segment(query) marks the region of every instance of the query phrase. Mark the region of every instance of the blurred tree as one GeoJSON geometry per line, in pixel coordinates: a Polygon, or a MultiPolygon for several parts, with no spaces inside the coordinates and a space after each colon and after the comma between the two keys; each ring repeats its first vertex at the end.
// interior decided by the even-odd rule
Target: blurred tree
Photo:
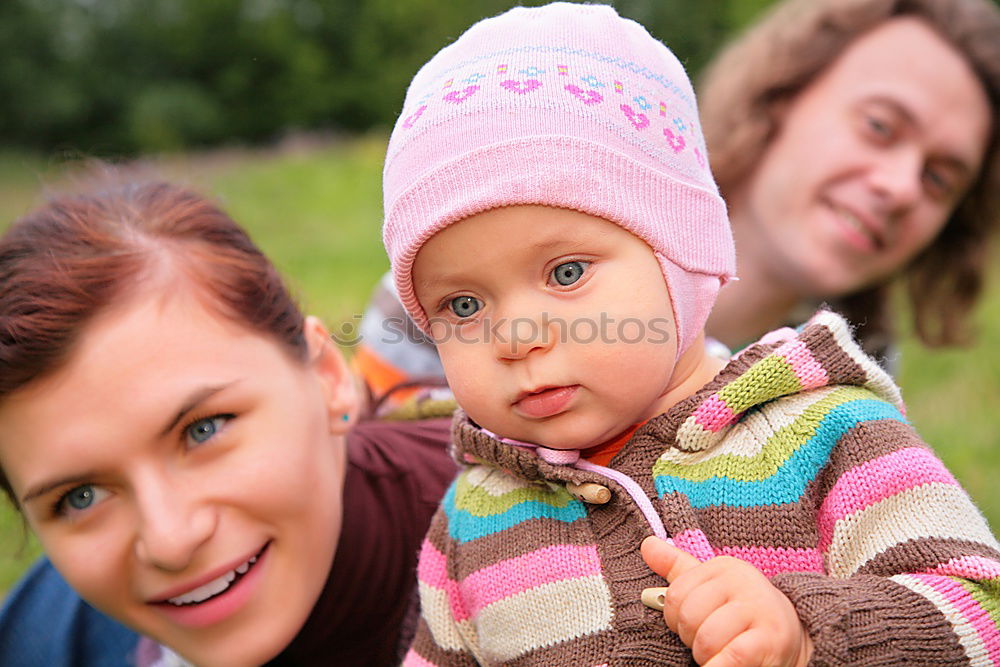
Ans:
{"type": "MultiPolygon", "coordinates": [[[[99,154],[167,150],[226,142],[262,142],[296,128],[361,130],[391,124],[402,103],[406,85],[421,64],[478,19],[500,13],[517,2],[513,0],[467,0],[458,4],[436,0],[1,0],[0,5],[0,139],[4,144],[47,150],[61,147],[99,154]]],[[[683,58],[692,73],[702,67],[723,39],[773,0],[619,0],[612,2],[621,13],[644,24],[683,58]]],[[[537,5],[543,1],[531,0],[520,4],[537,5]]]]}

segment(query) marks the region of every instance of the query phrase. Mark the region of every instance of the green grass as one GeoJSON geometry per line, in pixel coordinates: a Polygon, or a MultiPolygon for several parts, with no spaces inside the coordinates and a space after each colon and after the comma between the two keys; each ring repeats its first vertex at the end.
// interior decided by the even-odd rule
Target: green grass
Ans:
{"type": "MultiPolygon", "coordinates": [[[[232,150],[151,160],[153,170],[219,198],[234,218],[242,223],[288,278],[306,310],[324,318],[333,330],[360,313],[376,280],[388,267],[380,242],[380,179],[385,137],[376,135],[284,150],[232,150]]],[[[1000,282],[996,279],[979,314],[980,342],[967,350],[930,352],[908,340],[904,341],[900,378],[911,419],[977,501],[993,526],[1000,526],[1000,454],[1000,436],[997,429],[1000,398],[1000,282]]],[[[0,155],[0,224],[5,224],[41,201],[41,191],[48,183],[58,187],[63,172],[58,164],[28,156],[0,155]]],[[[6,503],[0,503],[0,597],[39,552],[31,539],[25,547],[20,521],[6,503]]]]}
{"type": "Polygon", "coordinates": [[[926,441],[930,443],[975,500],[996,532],[1000,526],[1000,399],[1000,275],[995,270],[987,297],[977,312],[978,335],[976,344],[966,349],[930,351],[923,349],[910,338],[902,345],[903,363],[898,379],[908,408],[908,416],[926,441]]]}

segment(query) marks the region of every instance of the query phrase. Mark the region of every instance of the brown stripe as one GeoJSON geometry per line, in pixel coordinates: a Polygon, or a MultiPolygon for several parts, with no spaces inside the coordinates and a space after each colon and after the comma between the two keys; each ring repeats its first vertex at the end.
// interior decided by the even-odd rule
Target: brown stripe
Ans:
{"type": "Polygon", "coordinates": [[[906,448],[915,446],[930,449],[918,436],[911,425],[894,419],[881,419],[862,422],[844,434],[834,449],[825,469],[821,473],[823,487],[820,491],[825,496],[835,482],[847,472],[865,463],[906,448]]]}
{"type": "Polygon", "coordinates": [[[814,324],[804,329],[800,337],[802,341],[828,374],[830,385],[841,384],[862,386],[869,379],[862,367],[849,356],[837,342],[834,337],[833,332],[824,325],[814,324]]]}
{"type": "MultiPolygon", "coordinates": [[[[612,633],[605,631],[573,639],[571,643],[563,642],[548,646],[535,649],[524,655],[502,663],[507,667],[527,667],[577,665],[589,667],[598,665],[606,661],[614,641],[612,633]]],[[[545,623],[550,619],[539,619],[539,623],[545,623]]]]}
{"type": "Polygon", "coordinates": [[[1000,562],[1000,553],[986,545],[973,541],[950,538],[917,538],[894,546],[880,553],[859,569],[859,573],[882,576],[890,576],[902,573],[923,572],[937,565],[962,556],[980,556],[1000,562]]]}
{"type": "Polygon", "coordinates": [[[451,548],[452,540],[448,532],[448,521],[443,508],[439,508],[433,517],[430,525],[428,531],[425,536],[425,540],[429,541],[438,551],[447,554],[451,548]]]}
{"type": "Polygon", "coordinates": [[[688,666],[694,664],[690,651],[675,634],[667,629],[659,613],[647,609],[651,616],[651,625],[657,625],[663,629],[658,637],[641,636],[628,632],[604,632],[573,640],[571,647],[564,643],[537,649],[526,655],[503,664],[509,667],[594,667],[606,663],[613,667],[639,667],[688,666]]]}
{"type": "Polygon", "coordinates": [[[437,665],[447,665],[451,667],[475,667],[477,663],[470,654],[466,654],[455,651],[447,651],[435,644],[429,628],[425,619],[421,618],[418,625],[417,634],[411,648],[431,663],[437,665]]]}
{"type": "Polygon", "coordinates": [[[810,484],[802,501],[795,503],[741,508],[726,506],[715,506],[693,510],[699,525],[706,534],[713,546],[751,547],[755,546],[805,549],[817,547],[819,540],[814,504],[815,486],[810,484]]]}
{"type": "Polygon", "coordinates": [[[967,663],[966,656],[946,618],[928,599],[885,578],[862,575],[839,579],[820,574],[804,573],[781,573],[771,578],[772,582],[788,596],[813,639],[815,653],[809,665],[954,665],[967,663]]]}

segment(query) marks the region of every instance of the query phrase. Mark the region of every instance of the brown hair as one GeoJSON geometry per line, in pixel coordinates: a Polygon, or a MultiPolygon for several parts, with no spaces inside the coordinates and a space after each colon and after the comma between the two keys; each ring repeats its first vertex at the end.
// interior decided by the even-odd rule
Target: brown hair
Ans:
{"type": "MultiPolygon", "coordinates": [[[[791,0],[784,2],[724,50],[706,72],[699,89],[699,104],[714,173],[724,197],[730,195],[751,173],[778,130],[781,106],[804,88],[857,37],[894,16],[920,16],[965,57],[983,85],[995,114],[1000,107],[1000,8],[988,0],[791,0]]],[[[929,346],[960,344],[970,340],[969,317],[983,290],[988,259],[988,242],[1000,218],[1000,130],[994,120],[981,172],[933,244],[898,273],[906,287],[916,333],[929,346]]],[[[859,326],[858,333],[869,352],[882,352],[892,338],[888,282],[843,297],[831,304],[859,326]]]]}
{"type": "MultiPolygon", "coordinates": [[[[274,267],[238,225],[216,206],[192,191],[164,182],[119,185],[83,194],[58,196],[39,210],[15,222],[0,241],[0,385],[0,400],[35,380],[58,369],[71,353],[73,346],[90,321],[110,305],[121,301],[164,266],[188,279],[219,314],[272,337],[296,358],[305,360],[304,318],[274,267]]],[[[0,486],[17,506],[9,481],[0,468],[0,486]]]]}

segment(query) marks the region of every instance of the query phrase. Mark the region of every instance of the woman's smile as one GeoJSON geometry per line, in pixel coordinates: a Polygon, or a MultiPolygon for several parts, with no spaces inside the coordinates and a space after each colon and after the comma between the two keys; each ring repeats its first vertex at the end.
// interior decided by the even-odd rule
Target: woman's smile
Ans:
{"type": "MultiPolygon", "coordinates": [[[[289,644],[308,617],[329,574],[339,535],[344,450],[333,443],[325,386],[308,363],[298,361],[271,340],[218,317],[187,289],[140,294],[129,306],[106,312],[90,323],[69,362],[47,380],[12,397],[0,407],[0,452],[16,489],[41,488],[45,491],[25,504],[27,514],[53,562],[91,604],[174,649],[194,664],[263,664],[289,644]],[[75,503],[72,513],[50,511],[81,487],[101,502],[75,503]],[[79,553],[101,553],[99,561],[78,558],[79,553]],[[53,487],[49,480],[68,480],[53,487]]],[[[311,345],[326,341],[325,330],[306,332],[311,345]]]]}
{"type": "Polygon", "coordinates": [[[267,563],[267,544],[264,548],[232,569],[228,569],[224,574],[187,592],[165,600],[153,603],[159,611],[178,624],[191,627],[203,627],[222,622],[242,609],[251,598],[256,589],[267,563]]]}

